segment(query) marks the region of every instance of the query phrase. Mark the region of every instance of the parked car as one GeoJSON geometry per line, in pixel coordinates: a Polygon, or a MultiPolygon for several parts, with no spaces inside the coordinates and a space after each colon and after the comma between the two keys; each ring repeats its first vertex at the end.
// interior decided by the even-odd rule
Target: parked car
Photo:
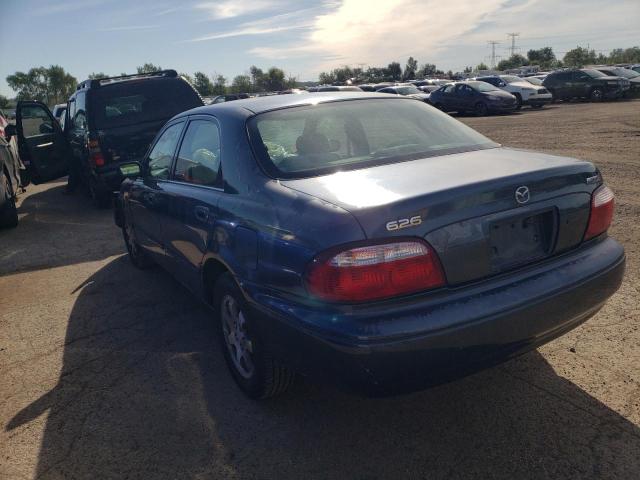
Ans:
{"type": "Polygon", "coordinates": [[[409,84],[401,84],[387,87],[377,90],[378,93],[386,93],[396,95],[406,96],[423,101],[428,101],[430,94],[422,91],[413,85],[409,84]]]}
{"type": "Polygon", "coordinates": [[[363,90],[357,86],[349,85],[336,86],[334,85],[326,85],[317,87],[317,92],[360,92],[363,90]]]}
{"type": "Polygon", "coordinates": [[[101,207],[109,205],[114,191],[118,191],[122,178],[118,165],[142,158],[157,132],[168,119],[180,112],[203,105],[202,99],[190,84],[172,69],[152,73],[88,80],[81,83],[68,101],[64,133],[57,122],[52,125],[53,116],[46,106],[39,102],[19,102],[17,109],[17,129],[21,158],[31,160],[34,184],[64,176],[68,170],[68,157],[72,156],[74,161],[80,166],[81,176],[95,205],[101,207]]]}
{"type": "Polygon", "coordinates": [[[63,117],[64,119],[64,115],[66,111],[67,105],[66,103],[62,104],[56,104],[52,110],[52,113],[55,119],[56,119],[59,123],[63,117]]]}
{"type": "Polygon", "coordinates": [[[513,95],[498,88],[488,83],[480,81],[468,81],[464,82],[455,82],[441,87],[430,94],[429,102],[437,108],[446,112],[456,111],[460,113],[472,112],[479,116],[483,116],[492,113],[508,112],[513,111],[517,108],[517,103],[516,99],[513,95]]]}
{"type": "Polygon", "coordinates": [[[640,73],[626,68],[618,67],[593,67],[602,73],[609,76],[615,76],[625,78],[629,80],[630,86],[629,93],[635,94],[640,93],[640,73]]]}
{"type": "Polygon", "coordinates": [[[530,77],[525,77],[522,79],[537,87],[539,87],[543,86],[543,82],[542,79],[532,76],[528,76],[530,77]]]}
{"type": "Polygon", "coordinates": [[[640,64],[634,64],[636,65],[632,65],[628,68],[636,72],[640,73],[640,64]]]}
{"type": "Polygon", "coordinates": [[[376,87],[372,84],[361,84],[357,86],[363,91],[368,92],[372,92],[376,91],[375,88],[376,87]]]}
{"type": "Polygon", "coordinates": [[[20,162],[16,157],[13,149],[5,137],[3,132],[0,136],[0,228],[11,228],[17,226],[18,222],[18,216],[16,204],[16,198],[21,185],[20,174],[20,162]]]}
{"type": "Polygon", "coordinates": [[[617,98],[622,96],[629,88],[629,80],[616,76],[608,76],[594,69],[581,69],[577,70],[561,70],[551,73],[544,79],[543,84],[552,95],[555,100],[565,100],[573,98],[587,98],[593,101],[601,101],[608,98],[617,98]]]}
{"type": "Polygon", "coordinates": [[[231,94],[219,95],[212,98],[207,104],[215,104],[249,98],[249,94],[245,93],[241,93],[239,94],[231,94]]]}
{"type": "Polygon", "coordinates": [[[131,177],[123,182],[115,209],[116,224],[121,227],[131,262],[141,268],[157,262],[211,306],[226,361],[239,387],[251,397],[263,398],[284,391],[293,382],[295,372],[322,377],[373,394],[412,390],[444,382],[519,355],[560,336],[593,316],[621,284],[625,261],[623,247],[606,234],[613,215],[613,195],[592,163],[503,147],[428,105],[399,96],[346,92],[293,97],[275,96],[195,109],[175,116],[161,130],[141,164],[122,165],[131,177]]]}
{"type": "Polygon", "coordinates": [[[518,105],[518,109],[525,105],[529,105],[533,108],[542,108],[546,103],[550,103],[552,99],[551,94],[543,87],[535,88],[528,82],[524,79],[513,75],[501,75],[499,76],[488,76],[475,78],[477,80],[489,83],[515,96],[518,105]]]}

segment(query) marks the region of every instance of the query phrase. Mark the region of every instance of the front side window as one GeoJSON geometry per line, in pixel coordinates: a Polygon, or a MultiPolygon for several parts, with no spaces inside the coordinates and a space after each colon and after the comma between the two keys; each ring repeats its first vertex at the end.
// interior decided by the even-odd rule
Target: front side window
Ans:
{"type": "Polygon", "coordinates": [[[53,121],[45,107],[41,105],[29,105],[21,108],[21,121],[23,136],[26,138],[34,137],[40,135],[53,133],[54,130],[53,121]]]}
{"type": "Polygon", "coordinates": [[[148,169],[149,175],[157,179],[168,179],[170,168],[174,153],[176,149],[180,134],[183,126],[183,121],[169,127],[162,133],[149,155],[148,160],[148,169]]]}
{"type": "Polygon", "coordinates": [[[450,153],[496,147],[495,143],[461,123],[423,103],[399,98],[372,99],[331,102],[310,106],[301,106],[262,113],[249,120],[250,137],[260,161],[268,172],[279,178],[297,178],[327,174],[342,170],[353,169],[450,153]]]}
{"type": "Polygon", "coordinates": [[[206,120],[195,120],[190,122],[181,145],[175,167],[174,179],[194,184],[210,186],[217,186],[220,175],[220,137],[218,128],[216,123],[206,120]]]}

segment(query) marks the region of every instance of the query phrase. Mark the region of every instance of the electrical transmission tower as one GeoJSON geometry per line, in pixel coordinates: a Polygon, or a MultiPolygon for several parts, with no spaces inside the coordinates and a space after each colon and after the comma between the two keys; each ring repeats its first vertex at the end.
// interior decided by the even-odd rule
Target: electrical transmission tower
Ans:
{"type": "Polygon", "coordinates": [[[519,33],[507,33],[507,37],[511,37],[511,46],[510,50],[511,52],[510,56],[512,56],[515,54],[516,48],[515,44],[516,38],[517,37],[521,34],[519,33]]]}
{"type": "Polygon", "coordinates": [[[496,65],[496,56],[495,52],[496,46],[501,42],[497,41],[488,41],[488,44],[490,44],[492,49],[491,58],[491,70],[495,69],[496,65]]]}

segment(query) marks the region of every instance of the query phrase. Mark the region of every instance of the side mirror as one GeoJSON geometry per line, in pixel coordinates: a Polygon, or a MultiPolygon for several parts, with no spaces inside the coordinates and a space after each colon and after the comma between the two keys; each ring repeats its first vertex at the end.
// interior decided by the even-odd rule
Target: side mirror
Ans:
{"type": "Polygon", "coordinates": [[[8,124],[5,128],[5,137],[8,141],[12,136],[17,136],[17,130],[15,125],[13,124],[8,124]]]}
{"type": "Polygon", "coordinates": [[[141,165],[137,162],[131,162],[120,165],[119,169],[120,173],[123,178],[135,178],[140,176],[141,172],[141,165]]]}
{"type": "Polygon", "coordinates": [[[505,87],[507,85],[506,82],[502,81],[501,81],[498,86],[501,87],[505,87]]]}

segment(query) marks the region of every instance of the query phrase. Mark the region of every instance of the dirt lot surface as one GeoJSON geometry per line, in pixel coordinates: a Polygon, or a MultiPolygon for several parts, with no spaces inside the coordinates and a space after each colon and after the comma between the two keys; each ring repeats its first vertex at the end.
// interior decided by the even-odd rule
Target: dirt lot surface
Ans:
{"type": "Polygon", "coordinates": [[[376,400],[359,398],[307,381],[300,382],[290,394],[262,404],[247,400],[234,385],[213,336],[211,315],[168,275],[160,270],[141,272],[130,266],[109,211],[95,211],[82,196],[63,197],[61,182],[30,188],[20,201],[20,225],[16,230],[0,232],[0,479],[46,478],[213,479],[228,478],[413,479],[423,478],[640,479],[640,101],[597,104],[567,104],[511,115],[461,120],[506,145],[586,158],[598,164],[617,196],[617,216],[611,233],[627,247],[628,269],[624,285],[599,314],[578,329],[530,354],[457,382],[412,395],[376,400]]]}

